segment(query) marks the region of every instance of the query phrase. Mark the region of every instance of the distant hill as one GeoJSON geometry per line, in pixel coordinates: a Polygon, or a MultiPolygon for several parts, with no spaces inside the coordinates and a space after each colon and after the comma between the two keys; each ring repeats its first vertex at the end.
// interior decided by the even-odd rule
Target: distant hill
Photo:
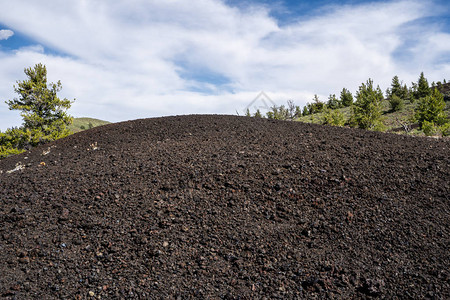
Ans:
{"type": "Polygon", "coordinates": [[[74,118],[73,123],[73,124],[69,126],[70,130],[75,133],[78,132],[92,128],[108,124],[110,124],[110,122],[93,118],[81,117],[83,118],[74,118]]]}

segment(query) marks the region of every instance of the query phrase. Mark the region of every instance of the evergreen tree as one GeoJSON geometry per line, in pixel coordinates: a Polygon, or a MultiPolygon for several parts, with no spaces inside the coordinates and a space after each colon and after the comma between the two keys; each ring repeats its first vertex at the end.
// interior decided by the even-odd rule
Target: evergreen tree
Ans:
{"type": "Polygon", "coordinates": [[[356,96],[356,100],[352,108],[352,118],[355,122],[358,127],[365,129],[374,130],[378,128],[381,124],[381,106],[383,98],[383,94],[378,85],[376,89],[373,86],[373,82],[371,78],[365,83],[367,84],[362,83],[356,96]]]}
{"type": "Polygon", "coordinates": [[[342,89],[340,96],[340,101],[344,107],[347,107],[352,105],[353,103],[353,97],[350,91],[345,88],[342,89]]]}
{"type": "Polygon", "coordinates": [[[386,95],[389,99],[390,98],[394,95],[403,100],[405,100],[407,98],[408,94],[408,88],[399,80],[398,76],[394,76],[392,80],[391,87],[386,91],[386,95]]]}
{"type": "Polygon", "coordinates": [[[317,94],[315,94],[313,99],[313,103],[311,104],[310,105],[310,110],[309,108],[310,114],[312,114],[319,113],[323,111],[324,107],[324,103],[320,101],[320,100],[317,94]]]}
{"type": "Polygon", "coordinates": [[[390,107],[392,112],[399,111],[403,109],[404,107],[404,100],[402,99],[398,96],[394,94],[390,96],[389,101],[390,107]]]}
{"type": "Polygon", "coordinates": [[[69,135],[70,131],[66,127],[72,123],[72,118],[65,111],[71,107],[71,100],[57,98],[57,94],[62,88],[61,82],[47,84],[47,71],[45,65],[39,63],[33,68],[28,68],[23,70],[29,79],[17,82],[17,87],[14,85],[14,91],[21,97],[6,101],[10,110],[20,110],[23,121],[23,130],[30,131],[34,138],[38,137],[40,143],[54,140],[69,135]]]}
{"type": "Polygon", "coordinates": [[[60,82],[47,84],[47,72],[46,67],[42,64],[36,64],[34,68],[28,68],[23,70],[29,79],[17,82],[17,87],[14,85],[14,90],[20,97],[6,101],[10,110],[20,110],[23,121],[23,125],[18,128],[11,128],[0,134],[0,158],[13,154],[22,152],[31,147],[64,137],[71,133],[67,127],[72,123],[72,117],[65,112],[71,107],[71,101],[64,99],[62,100],[56,96],[62,87],[60,82]]]}
{"type": "Polygon", "coordinates": [[[303,108],[302,112],[302,116],[306,116],[309,115],[309,111],[308,109],[309,103],[307,103],[303,108]]]}
{"type": "Polygon", "coordinates": [[[429,86],[427,79],[425,77],[423,72],[422,71],[418,80],[415,93],[416,99],[419,99],[427,96],[430,95],[431,91],[432,91],[429,86]]]}
{"type": "Polygon", "coordinates": [[[327,106],[328,108],[332,109],[336,109],[341,107],[341,102],[337,98],[335,94],[330,94],[328,99],[327,106]]]}
{"type": "Polygon", "coordinates": [[[254,117],[258,118],[262,118],[262,115],[259,109],[258,108],[254,115],[254,117]]]}
{"type": "Polygon", "coordinates": [[[423,128],[424,124],[428,124],[433,123],[433,124],[442,125],[449,121],[444,111],[445,105],[446,105],[444,101],[443,96],[436,88],[430,94],[422,98],[421,99],[417,107],[415,112],[415,116],[421,128],[423,128]]]}
{"type": "Polygon", "coordinates": [[[386,95],[389,99],[389,102],[391,109],[392,112],[399,111],[404,108],[404,102],[408,97],[408,89],[406,85],[402,85],[404,84],[399,80],[398,76],[394,76],[392,80],[391,87],[387,89],[386,94],[386,95]]]}

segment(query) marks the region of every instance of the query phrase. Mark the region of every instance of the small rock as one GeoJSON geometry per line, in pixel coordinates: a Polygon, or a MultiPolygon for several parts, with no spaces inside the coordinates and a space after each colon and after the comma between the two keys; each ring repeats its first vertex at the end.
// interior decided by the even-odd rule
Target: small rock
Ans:
{"type": "Polygon", "coordinates": [[[89,291],[88,293],[90,297],[94,297],[95,295],[96,294],[92,291],[89,291]]]}
{"type": "Polygon", "coordinates": [[[26,264],[30,263],[30,258],[27,256],[23,257],[21,257],[19,258],[19,262],[22,263],[26,264]]]}
{"type": "Polygon", "coordinates": [[[168,247],[169,245],[170,244],[166,241],[163,242],[163,247],[168,247]]]}

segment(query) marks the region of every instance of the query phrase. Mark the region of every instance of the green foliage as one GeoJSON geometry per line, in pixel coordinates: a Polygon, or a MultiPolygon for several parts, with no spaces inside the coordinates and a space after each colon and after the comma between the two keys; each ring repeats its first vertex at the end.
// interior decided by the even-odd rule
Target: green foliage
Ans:
{"type": "Polygon", "coordinates": [[[283,105],[279,106],[273,106],[271,109],[271,111],[267,112],[267,118],[272,119],[281,120],[285,120],[289,119],[289,110],[283,105]]]}
{"type": "Polygon", "coordinates": [[[313,100],[314,101],[312,105],[313,105],[315,112],[322,112],[324,108],[325,104],[322,102],[320,100],[317,94],[315,94],[313,100]]]}
{"type": "Polygon", "coordinates": [[[441,132],[442,136],[450,136],[450,122],[448,122],[446,123],[439,128],[441,132]]]}
{"type": "Polygon", "coordinates": [[[423,129],[425,122],[434,123],[438,125],[442,125],[446,123],[448,118],[444,112],[445,104],[443,99],[443,95],[435,88],[428,96],[421,98],[421,99],[416,109],[415,113],[415,117],[419,123],[421,129],[423,129]]]}
{"type": "Polygon", "coordinates": [[[342,89],[340,96],[340,101],[344,107],[347,107],[352,105],[353,103],[353,97],[350,91],[345,88],[342,89]]]}
{"type": "Polygon", "coordinates": [[[30,139],[30,135],[29,133],[18,128],[7,129],[4,133],[0,132],[0,158],[3,158],[12,155],[20,153],[25,151],[24,148],[31,146],[30,139]]]}
{"type": "Polygon", "coordinates": [[[391,112],[394,112],[402,110],[404,107],[404,103],[403,99],[398,96],[394,94],[395,95],[390,96],[389,102],[391,110],[391,112]]]}
{"type": "Polygon", "coordinates": [[[258,108],[254,115],[254,117],[258,118],[262,118],[263,117],[259,109],[258,108]]]}
{"type": "Polygon", "coordinates": [[[288,100],[287,103],[287,107],[283,105],[279,106],[273,106],[270,111],[266,113],[267,118],[271,119],[284,120],[293,120],[301,116],[301,110],[299,106],[296,106],[292,100],[288,100]]]}
{"type": "Polygon", "coordinates": [[[295,117],[297,118],[302,116],[302,111],[300,106],[296,106],[295,111],[295,117]]]}
{"type": "Polygon", "coordinates": [[[432,90],[430,88],[427,80],[425,77],[423,72],[422,71],[418,80],[417,85],[414,85],[415,89],[415,90],[414,94],[416,99],[420,99],[427,96],[431,94],[432,90]]]}
{"type": "Polygon", "coordinates": [[[386,94],[387,98],[391,98],[392,96],[396,96],[401,99],[404,100],[408,98],[408,94],[409,94],[407,86],[402,84],[399,79],[398,76],[394,76],[392,80],[391,86],[388,90],[387,88],[386,94]]]}
{"type": "Polygon", "coordinates": [[[6,155],[12,153],[19,153],[31,147],[64,137],[71,133],[66,127],[72,123],[72,119],[65,111],[71,107],[71,101],[65,99],[61,100],[56,96],[62,87],[60,82],[47,84],[47,71],[45,66],[41,64],[37,64],[34,68],[28,68],[23,70],[29,79],[17,82],[17,87],[14,85],[14,90],[20,97],[6,101],[10,110],[19,110],[23,119],[23,126],[20,128],[12,128],[1,134],[0,143],[2,155],[6,155]]]}
{"type": "Polygon", "coordinates": [[[324,112],[324,114],[322,124],[336,126],[344,126],[345,124],[345,118],[343,114],[338,110],[334,110],[326,108],[324,112]]]}
{"type": "Polygon", "coordinates": [[[251,117],[251,114],[249,108],[247,108],[246,111],[245,116],[250,117],[251,117]]]}
{"type": "Polygon", "coordinates": [[[308,107],[306,104],[303,108],[302,112],[302,116],[307,116],[309,114],[308,107]]]}
{"type": "Polygon", "coordinates": [[[328,99],[327,106],[328,108],[333,109],[337,109],[341,107],[342,107],[342,105],[338,98],[337,98],[335,94],[330,94],[328,99]]]}
{"type": "Polygon", "coordinates": [[[13,155],[19,154],[25,151],[26,150],[20,150],[13,148],[9,148],[5,146],[1,145],[0,146],[0,159],[13,155]]]}
{"type": "Polygon", "coordinates": [[[303,110],[303,115],[306,115],[314,114],[322,112],[325,107],[325,104],[322,102],[320,100],[318,96],[319,95],[314,95],[313,102],[314,103],[307,103],[306,107],[303,110]],[[306,114],[305,113],[306,111],[306,114]]]}
{"type": "Polygon", "coordinates": [[[413,82],[411,87],[408,92],[408,99],[410,102],[411,103],[415,103],[417,94],[417,84],[413,82]]]}
{"type": "Polygon", "coordinates": [[[378,130],[381,125],[381,116],[382,108],[383,94],[379,86],[375,89],[373,86],[373,82],[370,78],[365,85],[364,83],[359,87],[359,91],[357,92],[356,101],[352,107],[352,120],[359,128],[373,130],[378,130]]]}
{"type": "Polygon", "coordinates": [[[66,127],[72,122],[72,118],[64,111],[71,107],[71,101],[66,99],[61,100],[57,97],[57,93],[63,88],[60,82],[47,84],[47,72],[46,67],[42,64],[38,64],[33,68],[28,68],[23,70],[29,79],[17,83],[18,87],[14,86],[14,91],[21,97],[6,101],[10,110],[20,110],[24,122],[23,127],[32,130],[37,130],[47,137],[63,137],[69,134],[66,127]]]}
{"type": "Polygon", "coordinates": [[[425,135],[427,136],[431,136],[435,135],[438,131],[438,127],[435,123],[431,122],[425,120],[422,124],[422,129],[425,135]]]}

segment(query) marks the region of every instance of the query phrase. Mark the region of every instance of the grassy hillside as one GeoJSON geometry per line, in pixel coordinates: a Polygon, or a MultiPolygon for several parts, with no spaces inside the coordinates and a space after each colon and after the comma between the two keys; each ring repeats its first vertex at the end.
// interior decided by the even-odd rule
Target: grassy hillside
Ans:
{"type": "MultiPolygon", "coordinates": [[[[418,105],[418,101],[411,103],[406,101],[403,109],[394,113],[390,110],[389,101],[384,99],[382,113],[383,123],[385,127],[385,131],[392,132],[404,132],[402,126],[399,121],[405,122],[414,115],[414,111],[416,106],[418,105]]],[[[322,124],[324,117],[324,113],[317,113],[312,115],[302,116],[296,120],[303,122],[310,123],[322,124]]],[[[344,116],[347,121],[350,117],[352,108],[348,107],[338,109],[344,116]]],[[[417,129],[418,125],[417,123],[413,124],[409,124],[414,128],[411,132],[413,134],[423,135],[423,133],[417,129]]],[[[450,119],[450,102],[447,97],[446,106],[446,111],[450,119]]]]}
{"type": "Polygon", "coordinates": [[[111,123],[110,122],[92,118],[82,117],[84,118],[74,118],[73,123],[73,124],[69,126],[70,130],[75,133],[78,132],[95,127],[101,126],[104,125],[111,123]]]}

